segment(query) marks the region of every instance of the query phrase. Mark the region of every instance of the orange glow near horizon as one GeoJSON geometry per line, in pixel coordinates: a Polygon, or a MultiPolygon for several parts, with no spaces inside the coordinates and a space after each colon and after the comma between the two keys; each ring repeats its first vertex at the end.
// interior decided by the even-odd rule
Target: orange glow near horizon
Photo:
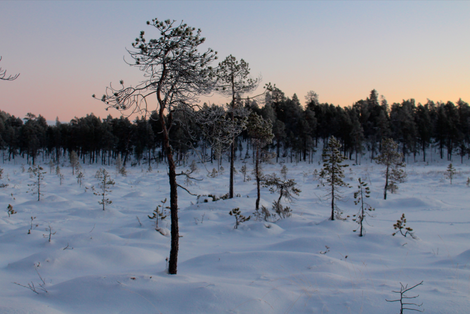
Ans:
{"type": "MultiPolygon", "coordinates": [[[[114,117],[121,115],[116,109],[107,111],[101,102],[92,98],[94,93],[99,99],[111,82],[116,84],[122,79],[128,84],[136,84],[143,79],[142,72],[123,63],[123,58],[129,59],[126,50],[143,29],[150,39],[155,33],[144,23],[158,13],[160,18],[173,18],[201,28],[206,41],[204,47],[210,47],[219,52],[219,61],[231,54],[250,63],[252,77],[262,76],[260,88],[252,94],[258,94],[267,82],[275,84],[290,98],[295,93],[303,105],[308,91],[313,90],[319,95],[320,102],[343,106],[349,106],[369,96],[371,90],[375,89],[391,104],[412,98],[423,105],[429,99],[435,102],[456,102],[460,99],[470,103],[470,22],[466,15],[470,10],[470,2],[371,2],[325,1],[271,2],[269,6],[262,2],[183,2],[141,2],[139,6],[132,2],[117,2],[111,7],[102,2],[26,2],[2,2],[2,12],[9,12],[0,21],[2,45],[0,67],[7,70],[9,74],[22,73],[17,80],[10,82],[0,81],[0,110],[22,118],[29,112],[53,121],[57,116],[62,123],[92,113],[103,118],[110,114],[114,117]],[[289,16],[295,18],[286,23],[279,23],[289,16]],[[128,16],[117,22],[115,16],[128,16]],[[243,24],[235,17],[243,15],[243,24]]],[[[201,100],[221,105],[230,102],[228,98],[215,95],[201,100]]]]}

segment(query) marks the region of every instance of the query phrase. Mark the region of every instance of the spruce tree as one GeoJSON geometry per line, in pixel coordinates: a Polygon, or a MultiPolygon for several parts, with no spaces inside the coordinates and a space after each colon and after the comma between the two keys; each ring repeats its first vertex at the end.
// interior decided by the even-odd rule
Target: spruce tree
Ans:
{"type": "MultiPolygon", "coordinates": [[[[333,135],[323,152],[322,158],[323,160],[323,167],[320,173],[320,178],[326,180],[326,183],[322,182],[321,185],[325,186],[326,185],[330,187],[326,197],[331,198],[331,214],[330,219],[335,220],[336,201],[341,199],[341,195],[339,192],[339,187],[350,187],[343,179],[345,177],[343,168],[349,166],[341,163],[346,159],[343,155],[342,156],[340,143],[333,135]]],[[[340,212],[337,210],[336,215],[338,217],[340,216],[340,212]]]]}

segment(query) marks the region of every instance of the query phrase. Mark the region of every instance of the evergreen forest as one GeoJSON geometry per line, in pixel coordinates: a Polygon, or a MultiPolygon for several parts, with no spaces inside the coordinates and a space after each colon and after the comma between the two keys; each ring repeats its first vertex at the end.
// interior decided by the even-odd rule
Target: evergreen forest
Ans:
{"type": "MultiPolygon", "coordinates": [[[[456,102],[435,102],[430,100],[425,104],[417,103],[412,99],[389,105],[384,97],[380,97],[376,90],[371,91],[369,97],[355,102],[352,106],[342,107],[319,102],[316,93],[310,92],[306,97],[306,106],[302,105],[296,94],[289,98],[276,87],[263,94],[264,99],[238,99],[239,103],[247,109],[260,115],[271,122],[274,139],[267,149],[276,154],[277,163],[281,158],[285,162],[311,162],[316,151],[321,150],[332,135],[340,141],[344,155],[355,163],[360,165],[362,156],[377,157],[382,139],[391,138],[399,144],[399,150],[408,161],[431,161],[437,159],[462,161],[470,152],[470,105],[461,99],[456,102]]],[[[124,116],[114,119],[111,115],[102,119],[92,114],[80,118],[76,117],[66,124],[56,120],[55,126],[48,124],[43,116],[29,113],[23,119],[0,110],[0,148],[3,152],[3,161],[12,161],[18,156],[27,158],[29,163],[42,162],[49,159],[59,162],[75,150],[82,163],[108,165],[119,155],[124,164],[133,165],[165,161],[159,116],[155,111],[148,117],[141,116],[132,120],[124,116]]],[[[199,123],[187,119],[187,113],[179,116],[176,111],[170,130],[171,145],[178,165],[186,164],[189,155],[197,150],[202,152],[203,162],[213,162],[225,155],[216,152],[228,151],[228,146],[216,150],[210,134],[204,133],[199,123]]],[[[252,142],[246,129],[236,139],[234,159],[250,156],[252,142]]],[[[229,105],[218,107],[229,115],[229,105]]],[[[217,107],[204,104],[202,109],[217,107]]]]}

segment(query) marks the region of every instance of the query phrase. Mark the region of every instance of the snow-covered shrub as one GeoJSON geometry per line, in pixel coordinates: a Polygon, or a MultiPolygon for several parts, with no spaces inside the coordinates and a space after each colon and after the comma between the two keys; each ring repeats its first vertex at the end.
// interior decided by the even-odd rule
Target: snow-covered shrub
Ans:
{"type": "Polygon", "coordinates": [[[250,220],[251,216],[245,217],[247,216],[242,215],[239,208],[233,208],[229,213],[229,215],[234,216],[236,221],[234,227],[234,229],[237,229],[240,224],[249,220],[250,220]]]}

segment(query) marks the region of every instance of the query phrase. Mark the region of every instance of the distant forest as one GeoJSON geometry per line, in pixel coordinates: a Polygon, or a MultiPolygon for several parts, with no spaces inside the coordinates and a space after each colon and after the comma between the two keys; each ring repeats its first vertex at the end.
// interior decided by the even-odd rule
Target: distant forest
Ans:
{"type": "MultiPolygon", "coordinates": [[[[412,99],[390,105],[373,89],[367,99],[358,101],[351,106],[343,107],[319,102],[315,92],[308,93],[306,106],[302,106],[297,96],[287,97],[278,88],[266,94],[261,106],[254,100],[246,99],[239,102],[245,107],[272,122],[274,138],[268,149],[287,162],[305,161],[311,162],[313,154],[333,136],[341,141],[344,155],[358,164],[363,153],[372,158],[378,154],[382,139],[391,138],[397,142],[402,153],[408,158],[425,161],[430,158],[426,154],[431,147],[437,154],[433,158],[452,160],[456,156],[461,160],[470,154],[470,106],[464,101],[442,103],[429,100],[426,104],[418,104],[412,99]]],[[[74,150],[83,163],[93,163],[108,164],[119,155],[124,163],[140,164],[163,161],[161,130],[158,114],[152,113],[148,118],[138,117],[131,121],[128,117],[113,118],[109,116],[103,119],[92,115],[72,119],[68,124],[57,121],[55,125],[48,125],[44,117],[29,113],[23,118],[16,117],[0,110],[0,148],[3,152],[3,161],[12,160],[19,155],[34,163],[51,159],[59,163],[74,150]]],[[[211,141],[205,138],[197,124],[178,116],[176,111],[170,134],[175,157],[180,164],[196,148],[200,148],[206,161],[214,161],[214,152],[211,147],[211,141]]],[[[249,156],[250,138],[245,130],[237,139],[235,148],[239,157],[249,156]]]]}

